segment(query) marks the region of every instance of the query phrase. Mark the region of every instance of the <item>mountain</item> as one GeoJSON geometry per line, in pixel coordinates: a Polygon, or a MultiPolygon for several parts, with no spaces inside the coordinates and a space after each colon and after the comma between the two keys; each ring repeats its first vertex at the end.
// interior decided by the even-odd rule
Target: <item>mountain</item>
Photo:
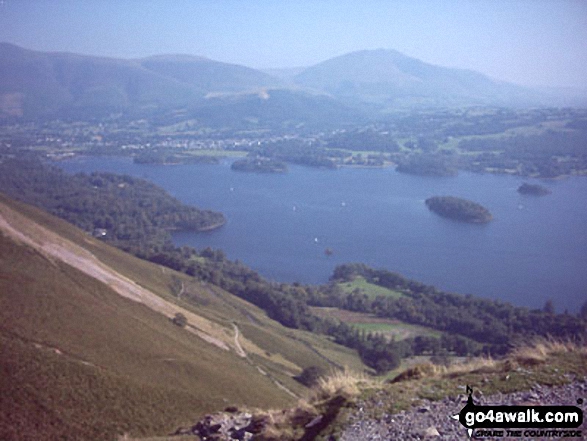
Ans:
{"type": "Polygon", "coordinates": [[[2,43],[0,50],[0,111],[15,116],[71,115],[91,115],[114,111],[130,111],[137,113],[156,109],[179,108],[203,99],[209,92],[232,92],[279,85],[280,81],[264,73],[248,68],[191,56],[162,56],[133,60],[127,60],[87,56],[67,53],[49,53],[27,50],[13,45],[2,43]]]}
{"type": "Polygon", "coordinates": [[[46,53],[27,50],[8,44],[0,44],[0,59],[4,60],[0,66],[0,101],[3,105],[1,110],[12,115],[30,117],[49,115],[70,115],[93,112],[98,113],[106,111],[136,108],[190,101],[197,98],[202,92],[169,78],[148,70],[135,61],[93,57],[64,53],[46,53]]]}
{"type": "Polygon", "coordinates": [[[295,84],[327,92],[336,97],[352,103],[371,103],[386,107],[395,106],[426,106],[431,107],[465,105],[519,105],[537,103],[541,97],[532,90],[511,84],[494,80],[482,74],[469,70],[442,67],[426,63],[393,50],[380,49],[359,51],[333,58],[306,69],[294,77],[295,84]]]}
{"type": "Polygon", "coordinates": [[[0,117],[93,119],[120,113],[127,117],[148,117],[162,123],[174,122],[178,119],[196,119],[203,124],[214,127],[237,127],[258,128],[338,123],[348,123],[362,117],[359,112],[322,93],[305,91],[271,75],[247,67],[186,55],[166,55],[130,60],[96,57],[65,53],[47,53],[28,50],[2,42],[0,51],[0,117]]]}
{"type": "Polygon", "coordinates": [[[318,336],[284,327],[269,319],[263,311],[215,286],[131,256],[106,245],[67,223],[31,206],[15,202],[0,194],[0,405],[0,439],[48,439],[113,439],[125,433],[136,436],[164,435],[206,412],[221,410],[229,405],[252,407],[273,407],[291,404],[306,389],[292,378],[310,366],[349,366],[362,367],[355,353],[318,336]]]}
{"type": "MultiPolygon", "coordinates": [[[[118,59],[57,52],[53,53],[28,50],[6,43],[0,43],[0,117],[92,119],[115,115],[131,118],[146,117],[167,121],[179,118],[199,120],[203,124],[244,126],[248,128],[278,128],[305,125],[351,123],[377,112],[395,108],[491,105],[496,106],[514,106],[556,104],[557,95],[494,80],[475,71],[434,66],[392,50],[368,50],[349,53],[306,68],[268,70],[264,72],[246,67],[188,55],[163,55],[137,59],[118,59]]],[[[569,94],[563,103],[572,102],[569,94]]]]}

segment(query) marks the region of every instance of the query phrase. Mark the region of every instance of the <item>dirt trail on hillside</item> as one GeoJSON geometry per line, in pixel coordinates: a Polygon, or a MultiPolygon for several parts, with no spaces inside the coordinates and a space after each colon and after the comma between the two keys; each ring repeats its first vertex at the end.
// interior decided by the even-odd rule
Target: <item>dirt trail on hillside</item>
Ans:
{"type": "MultiPolygon", "coordinates": [[[[138,285],[133,281],[104,264],[95,256],[85,249],[42,226],[0,203],[0,230],[6,235],[33,248],[53,262],[63,262],[104,283],[110,287],[121,296],[143,304],[155,311],[161,313],[170,318],[174,317],[176,313],[183,313],[190,323],[198,329],[197,335],[206,341],[224,350],[228,350],[235,343],[225,328],[174,304],[167,301],[150,291],[138,285]]],[[[236,352],[240,355],[239,347],[235,347],[236,352]]]]}
{"type": "Polygon", "coordinates": [[[240,344],[239,339],[239,330],[237,326],[233,322],[233,327],[235,332],[234,339],[235,346],[237,350],[237,354],[242,357],[247,357],[247,355],[240,344]]]}

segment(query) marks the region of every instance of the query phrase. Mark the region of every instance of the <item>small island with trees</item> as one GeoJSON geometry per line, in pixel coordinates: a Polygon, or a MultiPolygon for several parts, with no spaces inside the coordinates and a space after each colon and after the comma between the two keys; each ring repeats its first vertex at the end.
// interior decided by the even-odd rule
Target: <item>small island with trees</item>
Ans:
{"type": "Polygon", "coordinates": [[[550,194],[551,190],[543,186],[536,184],[523,183],[517,190],[520,194],[538,196],[544,196],[550,194]]]}
{"type": "Polygon", "coordinates": [[[425,203],[430,210],[441,216],[464,222],[473,223],[486,223],[494,219],[488,209],[479,204],[469,200],[450,196],[436,196],[426,199],[425,203]]]}
{"type": "Polygon", "coordinates": [[[288,169],[286,163],[278,160],[260,157],[251,157],[235,161],[231,166],[232,170],[245,172],[268,173],[286,173],[288,169]]]}

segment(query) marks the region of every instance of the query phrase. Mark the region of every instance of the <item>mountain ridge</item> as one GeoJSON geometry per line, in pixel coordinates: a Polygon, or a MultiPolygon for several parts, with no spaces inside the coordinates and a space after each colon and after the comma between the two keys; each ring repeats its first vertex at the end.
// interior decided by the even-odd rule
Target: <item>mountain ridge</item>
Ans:
{"type": "MultiPolygon", "coordinates": [[[[121,112],[130,116],[149,116],[155,113],[183,109],[196,114],[204,109],[218,119],[214,124],[223,124],[223,109],[209,108],[204,98],[212,93],[231,93],[241,97],[243,92],[256,93],[269,89],[282,91],[280,107],[290,109],[288,115],[278,115],[279,125],[291,120],[296,124],[307,122],[313,106],[328,93],[332,102],[326,119],[342,122],[353,121],[358,110],[374,104],[381,111],[397,108],[496,105],[519,106],[544,104],[549,98],[535,90],[493,79],[475,71],[438,66],[408,56],[394,50],[382,49],[357,51],[329,59],[304,69],[257,69],[186,54],[166,54],[130,59],[91,56],[65,52],[43,52],[30,50],[8,43],[0,43],[0,116],[94,118],[121,112]],[[343,104],[354,109],[340,116],[334,108],[343,104]]],[[[245,103],[238,113],[238,121],[256,120],[256,126],[276,124],[258,117],[245,103]]]]}

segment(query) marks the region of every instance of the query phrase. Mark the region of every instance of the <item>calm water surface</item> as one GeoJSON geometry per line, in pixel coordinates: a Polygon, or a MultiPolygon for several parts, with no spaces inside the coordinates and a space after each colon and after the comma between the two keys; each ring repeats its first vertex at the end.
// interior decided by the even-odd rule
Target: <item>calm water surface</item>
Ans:
{"type": "Polygon", "coordinates": [[[461,173],[455,178],[426,178],[397,173],[394,169],[367,169],[351,168],[328,170],[291,166],[288,174],[254,174],[233,172],[228,161],[218,165],[188,165],[166,166],[132,164],[132,160],[119,158],[84,158],[58,163],[68,172],[110,171],[145,178],[159,185],[186,204],[223,212],[228,220],[224,227],[208,233],[176,233],[173,240],[179,245],[190,245],[200,249],[208,246],[223,249],[229,258],[240,260],[266,277],[280,282],[325,283],[338,263],[363,262],[374,267],[388,269],[445,290],[501,299],[519,305],[541,308],[547,299],[552,299],[558,311],[576,311],[587,298],[587,178],[574,178],[540,183],[552,189],[552,194],[545,197],[522,196],[515,191],[524,179],[518,177],[461,173]],[[463,224],[442,218],[427,210],[423,200],[434,195],[451,195],[471,199],[489,208],[496,220],[486,225],[463,224]],[[324,251],[327,247],[334,251],[329,257],[324,251]]]}

